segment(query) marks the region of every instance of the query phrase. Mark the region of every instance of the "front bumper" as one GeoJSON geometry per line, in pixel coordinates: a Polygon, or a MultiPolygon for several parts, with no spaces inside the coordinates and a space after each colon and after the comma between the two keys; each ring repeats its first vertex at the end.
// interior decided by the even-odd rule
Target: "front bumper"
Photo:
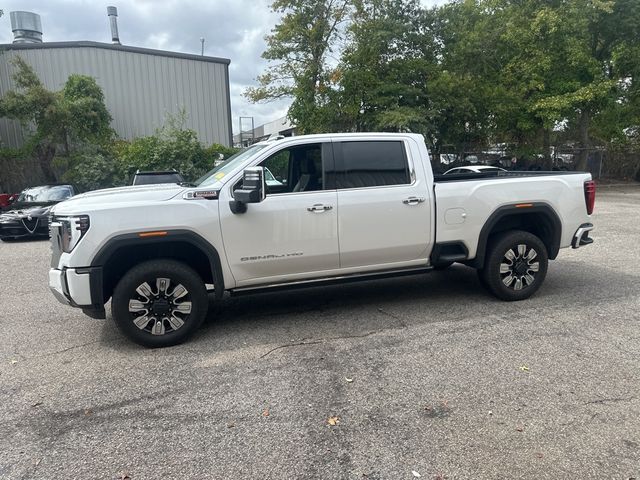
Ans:
{"type": "Polygon", "coordinates": [[[572,248],[576,249],[593,243],[593,239],[589,237],[589,232],[593,230],[594,228],[593,224],[589,223],[584,223],[577,229],[573,237],[571,245],[572,245],[572,248]]]}
{"type": "Polygon", "coordinates": [[[74,268],[66,268],[60,269],[52,268],[49,272],[49,285],[53,294],[61,303],[82,309],[84,313],[93,318],[105,318],[105,314],[102,287],[102,267],[74,268]]]}
{"type": "Polygon", "coordinates": [[[7,221],[0,222],[0,237],[7,238],[15,238],[34,237],[49,236],[48,218],[44,217],[35,218],[33,222],[23,221],[23,219],[17,217],[7,221]]]}

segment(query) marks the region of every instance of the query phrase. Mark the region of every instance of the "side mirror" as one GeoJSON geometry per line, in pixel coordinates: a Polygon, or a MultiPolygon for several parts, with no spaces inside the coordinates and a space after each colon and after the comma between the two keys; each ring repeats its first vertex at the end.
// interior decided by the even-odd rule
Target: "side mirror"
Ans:
{"type": "Polygon", "coordinates": [[[266,191],[264,171],[264,167],[249,167],[244,170],[243,175],[242,185],[240,189],[236,190],[233,194],[235,200],[229,203],[233,213],[244,213],[246,210],[246,204],[253,203],[260,203],[266,198],[266,191]]]}

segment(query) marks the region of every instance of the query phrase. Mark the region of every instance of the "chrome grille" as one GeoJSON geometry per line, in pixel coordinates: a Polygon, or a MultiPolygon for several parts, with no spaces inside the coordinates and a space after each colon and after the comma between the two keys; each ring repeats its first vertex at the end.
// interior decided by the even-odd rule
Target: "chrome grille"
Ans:
{"type": "Polygon", "coordinates": [[[59,223],[54,215],[49,215],[49,230],[51,245],[52,253],[52,257],[51,264],[52,268],[58,268],[59,261],[62,253],[62,247],[61,224],[59,223]]]}

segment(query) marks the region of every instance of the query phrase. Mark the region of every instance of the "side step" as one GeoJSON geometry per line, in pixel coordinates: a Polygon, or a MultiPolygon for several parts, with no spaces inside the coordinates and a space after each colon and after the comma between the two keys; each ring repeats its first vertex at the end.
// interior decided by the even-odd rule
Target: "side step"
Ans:
{"type": "Polygon", "coordinates": [[[366,280],[372,280],[392,278],[426,273],[434,269],[431,267],[419,267],[416,268],[379,272],[353,274],[334,277],[297,281],[275,284],[237,288],[229,290],[231,296],[238,296],[257,293],[273,292],[278,291],[307,288],[318,286],[331,285],[349,283],[366,280]]]}

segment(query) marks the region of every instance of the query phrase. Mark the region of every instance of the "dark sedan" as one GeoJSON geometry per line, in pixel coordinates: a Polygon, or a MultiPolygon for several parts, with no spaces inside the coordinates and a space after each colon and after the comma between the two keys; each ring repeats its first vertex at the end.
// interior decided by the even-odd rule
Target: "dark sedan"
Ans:
{"type": "Polygon", "coordinates": [[[22,191],[14,202],[10,205],[9,210],[0,215],[0,240],[4,241],[17,238],[45,236],[49,236],[49,228],[48,215],[52,206],[75,195],[78,191],[71,185],[60,184],[62,185],[46,185],[28,188],[22,191]]]}

